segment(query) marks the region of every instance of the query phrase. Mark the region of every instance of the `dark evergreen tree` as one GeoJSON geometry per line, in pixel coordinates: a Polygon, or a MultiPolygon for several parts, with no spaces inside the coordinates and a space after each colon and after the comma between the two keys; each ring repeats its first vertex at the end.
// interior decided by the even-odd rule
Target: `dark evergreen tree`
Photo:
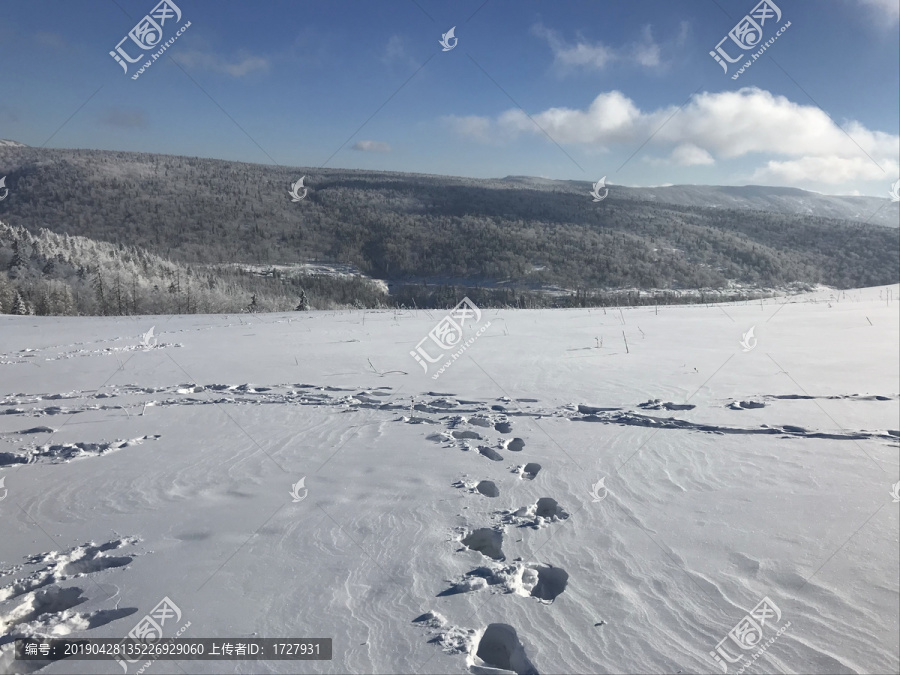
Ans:
{"type": "Polygon", "coordinates": [[[27,267],[27,263],[25,259],[21,254],[20,249],[20,245],[18,240],[14,240],[13,245],[13,256],[8,266],[8,270],[14,275],[18,275],[21,271],[27,267]]]}
{"type": "Polygon", "coordinates": [[[29,314],[28,308],[27,304],[21,295],[18,291],[16,291],[10,313],[14,315],[25,315],[29,314]]]}
{"type": "Polygon", "coordinates": [[[299,300],[297,306],[295,307],[295,311],[309,311],[309,304],[307,295],[305,289],[301,288],[299,292],[299,300]]]}
{"type": "Polygon", "coordinates": [[[99,308],[99,314],[105,316],[109,314],[108,304],[104,284],[103,278],[98,268],[95,275],[94,282],[94,291],[95,291],[99,308]]]}

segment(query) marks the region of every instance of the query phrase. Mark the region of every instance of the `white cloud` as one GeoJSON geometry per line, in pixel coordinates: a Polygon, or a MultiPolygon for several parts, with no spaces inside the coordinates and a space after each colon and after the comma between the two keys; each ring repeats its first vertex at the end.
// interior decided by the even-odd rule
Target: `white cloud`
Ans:
{"type": "Polygon", "coordinates": [[[394,35],[389,38],[385,51],[381,59],[382,63],[388,66],[400,66],[408,68],[418,68],[420,64],[410,55],[402,38],[398,35],[394,35]]]}
{"type": "Polygon", "coordinates": [[[671,161],[676,164],[682,166],[710,165],[716,162],[710,153],[704,149],[690,143],[685,143],[676,147],[671,156],[671,161]]]}
{"type": "Polygon", "coordinates": [[[491,121],[489,117],[475,116],[465,116],[461,117],[450,115],[442,118],[442,122],[450,128],[458,135],[464,137],[471,138],[480,142],[488,144],[496,142],[497,138],[491,136],[491,121]]]}
{"type": "MultiPolygon", "coordinates": [[[[736,157],[755,152],[770,152],[792,156],[833,154],[844,157],[859,157],[860,148],[869,153],[895,155],[900,149],[900,140],[897,136],[867,129],[860,123],[853,121],[846,123],[843,131],[818,107],[794,103],[785,97],[755,88],[746,88],[736,92],[706,93],[696,96],[688,106],[661,130],[661,138],[680,141],[691,140],[700,147],[705,147],[726,157],[736,157]]],[[[657,113],[651,117],[660,118],[661,114],[657,113]]]]}
{"type": "Polygon", "coordinates": [[[188,68],[200,69],[236,77],[242,77],[254,71],[267,71],[270,64],[267,58],[252,55],[244,51],[239,52],[236,61],[229,62],[226,57],[208,51],[194,50],[185,50],[172,54],[173,58],[180,64],[188,68]]]}
{"type": "Polygon", "coordinates": [[[877,16],[879,20],[892,24],[900,21],[900,0],[860,0],[861,4],[872,9],[877,16]]]}
{"type": "Polygon", "coordinates": [[[690,143],[684,143],[676,147],[668,158],[647,157],[643,160],[649,164],[655,166],[670,166],[674,165],[686,167],[692,166],[709,165],[715,164],[715,160],[709,152],[690,143]]]}
{"type": "Polygon", "coordinates": [[[600,70],[616,58],[614,50],[599,42],[592,45],[584,41],[580,41],[575,44],[567,44],[560,36],[558,32],[545,27],[541,23],[532,27],[532,33],[546,40],[554,54],[555,61],[558,65],[567,66],[580,66],[600,70]]]}
{"type": "Polygon", "coordinates": [[[391,148],[389,144],[385,142],[369,140],[360,140],[352,146],[352,149],[360,151],[371,152],[382,152],[384,153],[391,152],[391,148]]]}
{"type": "Polygon", "coordinates": [[[832,156],[824,157],[804,157],[798,160],[778,161],[770,161],[763,167],[756,170],[751,177],[752,182],[775,182],[793,184],[811,181],[828,184],[840,184],[860,180],[874,181],[885,180],[885,176],[897,175],[900,165],[895,161],[884,161],[881,165],[884,171],[866,157],[851,158],[832,156]]]}
{"type": "MultiPolygon", "coordinates": [[[[603,70],[611,63],[619,61],[627,61],[649,68],[656,68],[662,65],[660,45],[653,39],[651,26],[645,26],[638,41],[616,47],[599,41],[592,43],[580,35],[571,43],[562,38],[559,32],[540,24],[535,24],[530,31],[547,42],[554,56],[554,64],[562,70],[581,68],[589,70],[603,70]]],[[[681,29],[681,36],[677,39],[682,39],[687,25],[683,23],[681,29]]]]}
{"type": "Polygon", "coordinates": [[[641,65],[647,67],[657,67],[661,65],[660,57],[661,53],[660,47],[653,39],[651,27],[649,25],[644,27],[642,34],[642,40],[634,44],[631,50],[633,58],[641,65]]]}
{"type": "Polygon", "coordinates": [[[519,109],[510,109],[494,118],[482,117],[450,118],[457,132],[478,140],[512,138],[523,135],[543,137],[545,132],[558,143],[591,147],[619,144],[638,145],[650,139],[650,147],[674,148],[668,161],[685,166],[714,163],[716,157],[729,159],[758,155],[775,157],[755,174],[757,178],[772,177],[792,182],[817,181],[836,183],[852,179],[881,180],[885,172],[895,176],[900,155],[900,136],[868,129],[858,121],[845,122],[842,129],[817,107],[799,104],[757,88],[744,88],[738,91],[698,94],[680,111],[676,106],[644,111],[620,91],[601,92],[585,110],[555,107],[528,116],[519,109]]]}
{"type": "Polygon", "coordinates": [[[499,127],[513,134],[528,133],[543,135],[542,129],[559,143],[581,144],[627,142],[636,136],[637,127],[645,125],[642,113],[630,99],[620,92],[612,91],[598,95],[585,111],[566,108],[552,108],[529,117],[519,109],[511,109],[501,114],[497,122],[499,127]]]}

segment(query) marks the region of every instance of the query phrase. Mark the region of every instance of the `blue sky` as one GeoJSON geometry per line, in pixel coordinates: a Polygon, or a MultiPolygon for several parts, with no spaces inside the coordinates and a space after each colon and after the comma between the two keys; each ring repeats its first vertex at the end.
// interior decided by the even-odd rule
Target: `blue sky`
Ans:
{"type": "MultiPolygon", "coordinates": [[[[159,0],[0,0],[0,136],[35,146],[143,151],[295,166],[368,169],[482,177],[528,175],[635,185],[683,184],[786,185],[829,193],[885,196],[900,172],[900,57],[899,0],[776,0],[781,19],[769,12],[761,42],[774,40],[750,67],[733,79],[756,45],[725,72],[709,54],[724,37],[723,50],[734,59],[743,52],[727,33],[757,5],[753,0],[640,0],[636,2],[507,0],[377,0],[256,0],[174,0],[183,15],[162,24],[164,43],[190,22],[159,60],[132,80],[155,46],[125,72],[109,54],[159,0]],[[440,37],[455,25],[455,48],[443,52],[440,37]]],[[[129,37],[121,47],[134,58],[142,51],[129,37]]]]}

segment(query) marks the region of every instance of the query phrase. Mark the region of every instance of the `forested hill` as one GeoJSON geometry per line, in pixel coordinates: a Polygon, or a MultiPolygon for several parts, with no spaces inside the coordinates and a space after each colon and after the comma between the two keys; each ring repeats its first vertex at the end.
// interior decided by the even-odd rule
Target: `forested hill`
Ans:
{"type": "MultiPolygon", "coordinates": [[[[842,288],[894,283],[899,279],[898,229],[818,216],[762,210],[661,203],[635,198],[636,192],[612,187],[606,200],[594,203],[589,195],[590,183],[475,179],[382,172],[283,167],[140,153],[0,147],[0,176],[6,175],[7,198],[0,203],[0,220],[38,232],[40,228],[144,249],[178,262],[239,262],[268,264],[320,260],[349,263],[370,276],[396,281],[454,282],[471,285],[558,286],[566,288],[718,288],[733,282],[754,286],[778,286],[793,282],[822,283],[842,288]],[[304,175],[307,198],[293,203],[288,189],[304,175]]],[[[815,213],[815,194],[809,195],[809,209],[815,213]]],[[[898,207],[884,199],[887,214],[898,207]]]]}
{"type": "MultiPolygon", "coordinates": [[[[767,211],[789,215],[809,215],[881,225],[895,228],[900,227],[900,207],[887,199],[890,193],[886,189],[884,197],[851,196],[847,195],[826,195],[795,188],[752,185],[739,186],[683,185],[668,185],[652,187],[638,187],[612,186],[618,199],[693,207],[767,211]]],[[[536,189],[561,189],[563,182],[531,177],[508,176],[503,181],[529,186],[536,189]]],[[[580,181],[567,181],[572,192],[583,193],[584,183],[580,181]]]]}
{"type": "Polygon", "coordinates": [[[310,274],[299,275],[263,274],[233,266],[198,266],[185,263],[175,263],[136,247],[97,242],[88,238],[56,234],[44,229],[37,234],[0,222],[0,314],[77,315],[119,315],[257,312],[385,306],[390,300],[379,285],[358,276],[310,274]]]}

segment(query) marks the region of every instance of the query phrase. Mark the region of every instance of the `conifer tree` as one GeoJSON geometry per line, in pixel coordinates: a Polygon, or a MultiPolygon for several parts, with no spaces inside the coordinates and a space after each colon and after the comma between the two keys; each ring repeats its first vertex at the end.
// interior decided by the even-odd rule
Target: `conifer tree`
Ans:
{"type": "Polygon", "coordinates": [[[98,269],[94,281],[94,288],[97,295],[99,306],[99,314],[104,316],[108,314],[106,296],[104,290],[103,278],[98,269]]]}
{"type": "Polygon", "coordinates": [[[10,272],[17,273],[26,267],[26,260],[22,257],[18,240],[14,240],[13,245],[13,256],[9,264],[8,268],[10,272]]]}
{"type": "Polygon", "coordinates": [[[12,306],[10,314],[23,316],[29,314],[28,308],[26,303],[22,297],[19,291],[16,291],[15,297],[12,306]]]}
{"type": "Polygon", "coordinates": [[[309,311],[309,304],[307,295],[305,289],[300,288],[299,301],[294,311],[309,311]]]}

